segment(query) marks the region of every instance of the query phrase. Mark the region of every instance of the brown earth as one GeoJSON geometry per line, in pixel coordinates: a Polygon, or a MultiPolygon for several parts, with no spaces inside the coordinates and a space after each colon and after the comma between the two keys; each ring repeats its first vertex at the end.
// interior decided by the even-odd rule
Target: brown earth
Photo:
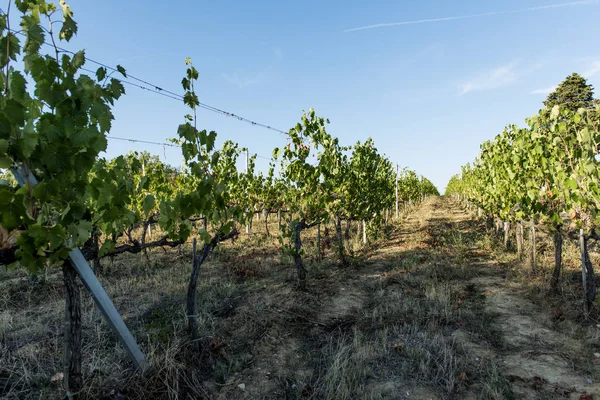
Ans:
{"type": "MultiPolygon", "coordinates": [[[[134,373],[125,355],[88,298],[84,302],[84,350],[85,398],[258,399],[600,399],[600,371],[595,351],[600,339],[600,330],[594,323],[586,325],[570,307],[560,307],[564,314],[557,318],[557,306],[572,299],[548,295],[543,279],[523,272],[527,268],[510,253],[498,251],[496,238],[451,198],[431,198],[405,211],[401,220],[385,230],[371,233],[372,243],[363,249],[358,236],[348,241],[355,252],[350,267],[340,268],[335,258],[335,249],[329,249],[324,262],[314,260],[314,231],[304,240],[309,280],[307,291],[298,291],[289,258],[280,256],[276,242],[260,233],[219,247],[202,271],[199,292],[201,351],[187,339],[183,301],[189,269],[188,248],[179,259],[172,253],[154,253],[148,258],[122,257],[106,268],[101,280],[154,366],[143,378],[134,373]]],[[[60,365],[60,328],[64,306],[60,276],[50,275],[44,283],[33,287],[21,271],[11,271],[0,274],[0,391],[2,398],[61,398],[60,365]]],[[[565,289],[576,291],[578,285],[565,278],[565,289]]]]}

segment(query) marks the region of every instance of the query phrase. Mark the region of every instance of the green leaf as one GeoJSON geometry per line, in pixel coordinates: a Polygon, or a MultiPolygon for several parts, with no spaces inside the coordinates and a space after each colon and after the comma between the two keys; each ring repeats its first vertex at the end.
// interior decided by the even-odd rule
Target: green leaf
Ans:
{"type": "Polygon", "coordinates": [[[120,65],[116,65],[118,66],[116,67],[118,72],[122,74],[126,79],[127,77],[127,76],[125,68],[120,65]]]}
{"type": "Polygon", "coordinates": [[[9,82],[10,94],[10,98],[15,100],[22,103],[25,99],[26,89],[26,81],[23,75],[18,71],[12,71],[9,76],[10,76],[9,82]]]}
{"type": "Polygon", "coordinates": [[[99,256],[101,257],[114,251],[115,245],[113,244],[115,243],[110,240],[106,240],[102,245],[99,250],[99,256]]]}
{"type": "Polygon", "coordinates": [[[98,81],[100,81],[104,80],[107,74],[107,72],[106,68],[102,67],[101,67],[97,69],[96,74],[98,81]]]}
{"type": "Polygon", "coordinates": [[[568,189],[573,190],[577,189],[578,186],[576,180],[570,178],[565,180],[565,187],[568,189]]]}
{"type": "Polygon", "coordinates": [[[0,168],[9,168],[12,164],[11,159],[9,158],[7,154],[9,142],[5,139],[0,139],[0,168]]]}
{"type": "Polygon", "coordinates": [[[0,52],[0,68],[4,68],[7,64],[9,59],[16,60],[17,55],[20,54],[20,47],[18,38],[14,34],[10,33],[6,36],[0,38],[0,49],[3,49],[0,52]]]}
{"type": "Polygon", "coordinates": [[[178,132],[179,137],[184,139],[190,142],[194,142],[195,140],[195,133],[194,129],[192,125],[188,123],[183,124],[179,125],[178,132]]]}
{"type": "Polygon", "coordinates": [[[93,228],[91,221],[81,220],[78,223],[72,226],[69,231],[76,245],[80,245],[84,243],[88,239],[93,228]]]}
{"type": "Polygon", "coordinates": [[[207,136],[206,147],[208,152],[210,152],[214,149],[214,145],[217,135],[218,134],[214,131],[211,131],[207,136]]]}
{"type": "Polygon", "coordinates": [[[202,229],[199,232],[200,238],[204,243],[208,243],[211,241],[211,237],[206,230],[202,229]]]}
{"type": "Polygon", "coordinates": [[[143,205],[143,210],[145,215],[147,215],[154,209],[156,202],[155,203],[155,198],[154,196],[149,194],[144,198],[143,205]]]}
{"type": "Polygon", "coordinates": [[[221,232],[223,235],[227,235],[231,232],[234,225],[234,223],[233,221],[229,221],[222,227],[221,232]]]}
{"type": "Polygon", "coordinates": [[[4,109],[2,111],[4,112],[6,117],[11,124],[15,127],[19,127],[25,124],[25,107],[21,103],[16,101],[12,99],[8,99],[5,103],[4,109]]]}
{"type": "Polygon", "coordinates": [[[31,55],[38,53],[41,47],[44,42],[44,32],[39,25],[39,18],[36,19],[35,17],[26,15],[22,18],[21,25],[26,33],[27,35],[26,44],[25,42],[24,50],[26,54],[31,55]]]}
{"type": "Polygon", "coordinates": [[[9,141],[5,139],[0,139],[0,156],[6,156],[7,154],[9,143],[9,141]]]}
{"type": "Polygon", "coordinates": [[[82,50],[75,53],[75,54],[72,58],[71,62],[72,66],[77,71],[80,67],[84,65],[86,58],[85,60],[85,55],[84,50],[82,50]]]}
{"type": "Polygon", "coordinates": [[[220,182],[215,186],[215,194],[221,194],[225,191],[226,187],[224,183],[220,182]]]}
{"type": "Polygon", "coordinates": [[[69,41],[70,41],[74,34],[76,34],[77,30],[77,25],[75,21],[69,16],[63,18],[63,23],[61,29],[59,33],[59,37],[64,40],[69,41]]]}

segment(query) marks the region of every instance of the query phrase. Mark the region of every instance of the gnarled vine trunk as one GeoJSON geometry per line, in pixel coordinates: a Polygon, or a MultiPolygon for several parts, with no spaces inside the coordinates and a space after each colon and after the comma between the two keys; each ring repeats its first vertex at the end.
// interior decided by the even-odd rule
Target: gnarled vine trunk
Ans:
{"type": "Polygon", "coordinates": [[[297,271],[299,281],[299,285],[300,289],[305,290],[306,288],[306,272],[301,255],[301,231],[306,227],[305,223],[302,221],[295,224],[294,229],[295,236],[294,237],[294,260],[297,271]]]}
{"type": "Polygon", "coordinates": [[[80,398],[79,393],[83,386],[83,378],[81,366],[82,362],[82,356],[81,351],[82,347],[81,324],[81,303],[80,290],[76,280],[77,276],[76,272],[70,263],[67,260],[62,266],[65,289],[65,315],[64,338],[64,380],[67,393],[67,398],[72,399],[80,398]]]}
{"type": "Polygon", "coordinates": [[[268,226],[269,210],[264,210],[264,219],[266,235],[269,236],[270,236],[270,234],[268,226]]]}
{"type": "Polygon", "coordinates": [[[340,260],[342,264],[342,265],[346,265],[345,251],[341,224],[341,219],[338,215],[336,218],[336,225],[335,223],[337,237],[338,241],[338,249],[340,260]]]}
{"type": "Polygon", "coordinates": [[[237,228],[234,228],[229,234],[225,235],[216,234],[209,243],[204,244],[201,254],[198,257],[196,246],[196,239],[194,239],[193,244],[192,272],[188,286],[186,298],[186,307],[188,322],[188,329],[191,336],[194,340],[199,338],[199,334],[197,320],[198,316],[196,302],[196,298],[197,284],[199,275],[200,267],[207,258],[211,250],[212,250],[222,241],[233,238],[239,234],[237,228]]]}
{"type": "Polygon", "coordinates": [[[281,231],[281,225],[282,221],[281,210],[279,210],[277,211],[278,223],[278,229],[280,233],[281,231]]]}
{"type": "Polygon", "coordinates": [[[555,266],[552,274],[551,283],[551,291],[556,292],[557,291],[559,282],[562,265],[562,260],[563,238],[560,229],[558,229],[553,233],[554,254],[555,266]]]}
{"type": "Polygon", "coordinates": [[[94,251],[94,258],[92,259],[92,263],[94,274],[98,276],[102,271],[102,266],[99,254],[100,245],[99,244],[99,234],[95,227],[92,231],[91,237],[90,239],[92,243],[92,247],[94,251]]]}
{"type": "Polygon", "coordinates": [[[589,256],[588,247],[588,242],[587,238],[583,238],[582,253],[583,262],[585,270],[585,295],[587,306],[587,310],[589,313],[589,310],[596,298],[596,291],[595,276],[594,269],[589,256]]]}
{"type": "Polygon", "coordinates": [[[352,222],[349,218],[346,222],[346,227],[345,231],[344,236],[346,240],[349,240],[350,238],[351,222],[352,222]]]}

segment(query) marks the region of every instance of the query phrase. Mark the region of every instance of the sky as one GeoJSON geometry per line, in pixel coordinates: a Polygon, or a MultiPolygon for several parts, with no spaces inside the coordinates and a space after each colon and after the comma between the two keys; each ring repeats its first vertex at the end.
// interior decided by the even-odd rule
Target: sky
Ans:
{"type": "MultiPolygon", "coordinates": [[[[183,94],[180,82],[185,72],[184,58],[191,57],[200,74],[197,90],[201,102],[286,131],[299,121],[303,111],[313,107],[318,115],[331,119],[327,130],[347,146],[372,136],[378,149],[394,162],[419,172],[443,191],[449,178],[477,156],[480,144],[501,132],[504,126],[515,123],[524,126],[524,119],[538,112],[547,94],[570,73],[578,72],[600,89],[600,48],[596,45],[600,32],[600,1],[520,0],[446,0],[300,1],[211,1],[173,0],[168,2],[68,0],[80,28],[76,38],[62,46],[74,51],[85,48],[87,57],[114,66],[121,64],[130,74],[168,90],[183,94]]],[[[127,93],[113,108],[115,119],[110,136],[162,142],[173,136],[188,110],[181,102],[133,87],[126,87],[127,93]]],[[[219,144],[229,139],[268,159],[273,149],[287,144],[284,135],[204,110],[199,110],[199,128],[217,131],[219,144]]],[[[174,166],[182,163],[180,149],[110,139],[106,156],[111,157],[133,150],[147,150],[174,166]]],[[[259,157],[256,167],[266,169],[269,161],[259,157]]]]}

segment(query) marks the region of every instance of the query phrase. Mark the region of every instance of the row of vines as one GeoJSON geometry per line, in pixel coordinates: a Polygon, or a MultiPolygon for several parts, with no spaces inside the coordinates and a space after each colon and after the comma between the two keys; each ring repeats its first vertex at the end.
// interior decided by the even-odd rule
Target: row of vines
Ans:
{"type": "MultiPolygon", "coordinates": [[[[283,252],[292,255],[301,289],[306,287],[306,272],[303,259],[302,231],[331,222],[336,228],[340,263],[347,264],[341,229],[342,221],[360,221],[366,241],[367,231],[375,235],[402,203],[415,202],[438,191],[431,182],[408,170],[399,171],[387,158],[379,153],[371,139],[345,147],[325,129],[328,121],[309,110],[288,133],[288,145],[274,149],[268,172],[257,171],[253,156],[248,159],[246,171],[237,170],[238,160],[245,150],[229,140],[216,149],[217,133],[198,129],[197,109],[200,105],[195,86],[199,76],[190,59],[186,59],[186,71],[182,82],[185,104],[189,110],[172,141],[181,147],[183,159],[181,168],[174,168],[147,153],[132,153],[108,161],[99,156],[105,150],[113,116],[110,108],[126,92],[114,72],[101,67],[92,76],[81,71],[86,61],[84,52],[68,53],[61,50],[55,43],[70,40],[78,29],[70,7],[63,1],[57,6],[44,0],[15,0],[13,5],[21,13],[19,30],[11,26],[10,8],[0,16],[0,165],[5,179],[0,182],[0,265],[27,268],[33,275],[56,266],[63,268],[72,341],[67,366],[68,395],[74,396],[82,386],[79,325],[81,321],[76,275],[68,260],[70,250],[80,247],[86,259],[92,262],[97,273],[101,271],[102,259],[125,253],[143,253],[154,247],[179,247],[191,238],[201,241],[201,249],[194,257],[187,298],[190,335],[196,339],[196,286],[200,266],[219,243],[239,235],[242,226],[247,225],[249,230],[255,215],[263,215],[267,229],[269,215],[278,214],[278,232],[283,252]],[[23,178],[20,186],[11,176],[10,172],[23,178]],[[43,44],[51,47],[50,53],[44,52],[43,44]]],[[[126,78],[127,72],[120,65],[116,71],[126,78]]]]}
{"type": "Polygon", "coordinates": [[[524,235],[527,229],[532,245],[531,264],[536,267],[535,242],[537,228],[553,236],[555,263],[550,286],[553,291],[557,289],[561,273],[564,239],[577,240],[581,253],[584,300],[584,312],[586,316],[596,297],[595,273],[588,252],[590,239],[596,241],[600,238],[598,233],[600,198],[600,170],[596,158],[600,141],[600,108],[581,108],[576,111],[556,105],[552,108],[546,108],[527,120],[528,127],[507,126],[494,140],[484,143],[476,160],[462,168],[462,173],[452,177],[447,186],[446,193],[458,196],[489,217],[504,227],[506,243],[510,232],[515,232],[518,254],[522,255],[524,235]]]}

